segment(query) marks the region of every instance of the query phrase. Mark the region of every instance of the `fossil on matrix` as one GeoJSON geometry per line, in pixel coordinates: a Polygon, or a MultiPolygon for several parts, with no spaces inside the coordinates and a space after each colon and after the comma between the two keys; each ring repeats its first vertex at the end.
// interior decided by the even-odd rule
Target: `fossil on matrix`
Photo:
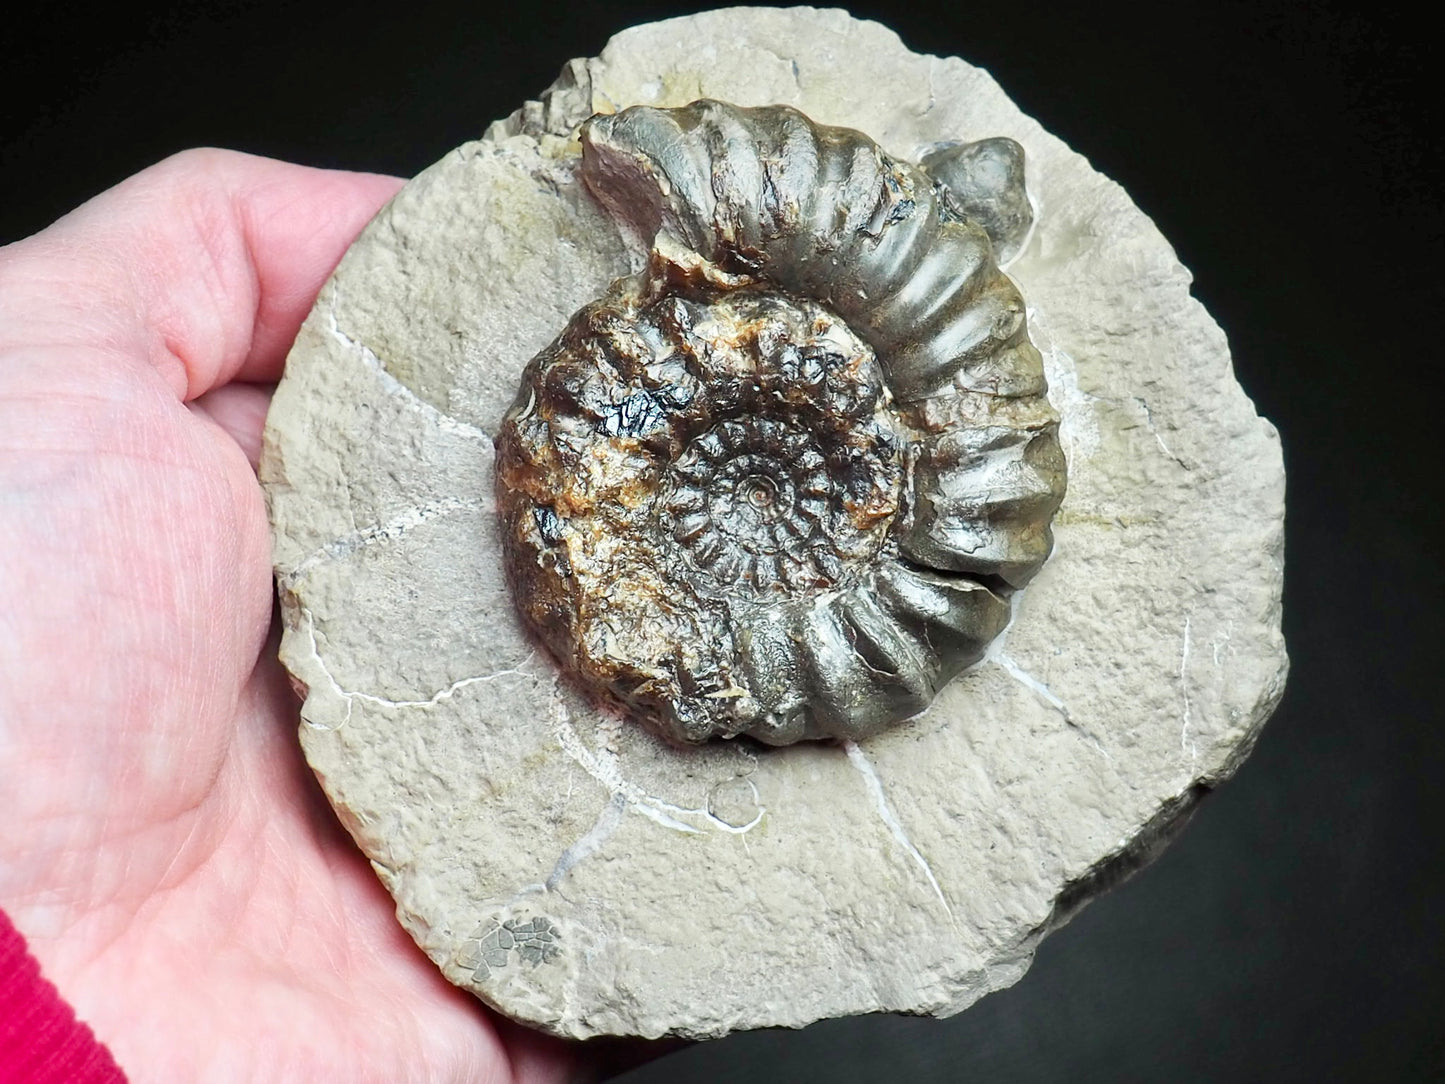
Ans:
{"type": "Polygon", "coordinates": [[[397,918],[448,979],[509,1016],[556,1035],[710,1036],[880,1010],[948,1016],[1022,976],[1041,938],[1160,849],[1200,798],[1237,769],[1281,693],[1287,664],[1280,629],[1284,477],[1278,437],[1234,380],[1227,346],[1165,238],[1119,187],[1016,107],[987,73],[956,58],[911,53],[889,29],[833,9],[728,8],[625,30],[597,56],[568,62],[554,86],[411,180],[351,247],[301,329],[270,411],[261,469],[272,518],[285,664],[301,694],[299,741],[328,798],[395,900],[397,918]]]}

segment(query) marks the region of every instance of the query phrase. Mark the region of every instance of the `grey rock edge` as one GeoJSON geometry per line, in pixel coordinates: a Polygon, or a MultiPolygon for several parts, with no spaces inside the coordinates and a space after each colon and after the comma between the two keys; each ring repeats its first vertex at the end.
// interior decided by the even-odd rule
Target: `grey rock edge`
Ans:
{"type": "Polygon", "coordinates": [[[707,1036],[878,1010],[949,1015],[1022,976],[1040,939],[1096,893],[1150,858],[1202,793],[1235,771],[1282,692],[1286,666],[1280,623],[1284,478],[1278,437],[1235,384],[1224,335],[1189,293],[1189,272],[1124,192],[1018,110],[987,74],[958,60],[910,54],[891,31],[835,10],[732,8],[634,28],[615,37],[598,59],[571,61],[552,90],[414,179],[370,225],[321,294],[296,343],[269,419],[261,473],[271,506],[285,632],[281,657],[305,695],[300,739],[337,811],[396,900],[399,919],[449,978],[508,1015],[559,1035],[707,1036]],[[525,364],[579,308],[641,259],[575,183],[575,126],[588,115],[636,103],[678,105],[699,98],[794,105],[821,123],[856,127],[913,162],[940,144],[1006,135],[1024,145],[1037,224],[1008,271],[1022,287],[1061,423],[1071,478],[1050,562],[1016,602],[1015,621],[981,664],[955,681],[915,720],[861,744],[808,744],[773,750],[732,742],[681,752],[586,702],[523,633],[503,577],[492,494],[492,440],[525,364]]]}

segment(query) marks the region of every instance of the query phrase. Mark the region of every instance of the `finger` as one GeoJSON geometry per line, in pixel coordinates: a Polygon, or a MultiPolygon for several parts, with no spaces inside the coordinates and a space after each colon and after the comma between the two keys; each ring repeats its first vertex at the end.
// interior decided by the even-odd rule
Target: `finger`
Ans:
{"type": "Polygon", "coordinates": [[[187,405],[194,412],[203,414],[218,424],[241,449],[249,461],[254,472],[258,468],[266,413],[274,390],[273,386],[234,381],[214,388],[187,405]]]}
{"type": "Polygon", "coordinates": [[[403,182],[389,177],[309,168],[229,151],[205,149],[180,153],[104,192],[36,236],[0,251],[0,345],[102,348],[119,362],[140,356],[155,366],[179,398],[189,401],[231,381],[268,382],[277,379],[287,349],[320,288],[353,238],[403,182]]]}

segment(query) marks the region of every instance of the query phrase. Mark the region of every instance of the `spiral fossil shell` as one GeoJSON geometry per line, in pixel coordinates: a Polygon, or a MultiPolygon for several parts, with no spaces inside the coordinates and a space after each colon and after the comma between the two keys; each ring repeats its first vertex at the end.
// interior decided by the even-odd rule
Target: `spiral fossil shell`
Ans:
{"type": "MultiPolygon", "coordinates": [[[[581,177],[599,204],[652,250],[646,270],[615,282],[530,363],[498,437],[498,495],[510,577],[518,604],[535,632],[584,682],[618,700],[664,736],[682,743],[747,734],[774,745],[821,737],[862,738],[919,712],[956,673],[978,660],[1009,618],[1008,594],[1026,583],[1050,552],[1050,521],[1062,498],[1065,468],[1039,356],[1027,336],[1023,298],[993,258],[998,228],[1019,228],[1021,195],[1000,202],[994,236],[968,213],[993,197],[949,188],[918,167],[891,158],[860,132],[819,125],[786,106],[747,109],[705,100],[676,110],[636,107],[583,124],[581,177]]],[[[965,161],[987,165],[1002,153],[993,145],[965,161]]]]}

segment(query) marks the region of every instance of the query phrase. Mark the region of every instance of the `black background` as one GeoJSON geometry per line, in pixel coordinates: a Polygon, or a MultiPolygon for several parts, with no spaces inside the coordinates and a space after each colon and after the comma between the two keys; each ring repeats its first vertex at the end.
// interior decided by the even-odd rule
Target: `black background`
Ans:
{"type": "MultiPolygon", "coordinates": [[[[1430,34],[1386,5],[1021,3],[1011,5],[854,5],[853,13],[889,23],[915,51],[959,55],[990,70],[1019,105],[1125,187],[1195,272],[1195,292],[1229,334],[1241,383],[1282,433],[1290,478],[1285,629],[1294,664],[1286,699],[1237,778],[1211,797],[1165,857],[1046,941],[1025,980],[949,1021],[878,1017],[821,1023],[801,1032],[753,1032],[675,1052],[624,1078],[628,1081],[889,1081],[1420,1080],[1445,1078],[1441,710],[1436,683],[1441,643],[1439,318],[1442,308],[1441,132],[1425,74],[1430,34]]],[[[0,243],[26,235],[112,183],[180,148],[209,143],[320,165],[413,174],[547,86],[568,57],[596,54],[613,31],[695,7],[649,4],[519,6],[497,15],[481,5],[410,2],[344,5],[179,4],[152,12],[50,8],[37,25],[9,28],[0,107],[0,243]]]]}

